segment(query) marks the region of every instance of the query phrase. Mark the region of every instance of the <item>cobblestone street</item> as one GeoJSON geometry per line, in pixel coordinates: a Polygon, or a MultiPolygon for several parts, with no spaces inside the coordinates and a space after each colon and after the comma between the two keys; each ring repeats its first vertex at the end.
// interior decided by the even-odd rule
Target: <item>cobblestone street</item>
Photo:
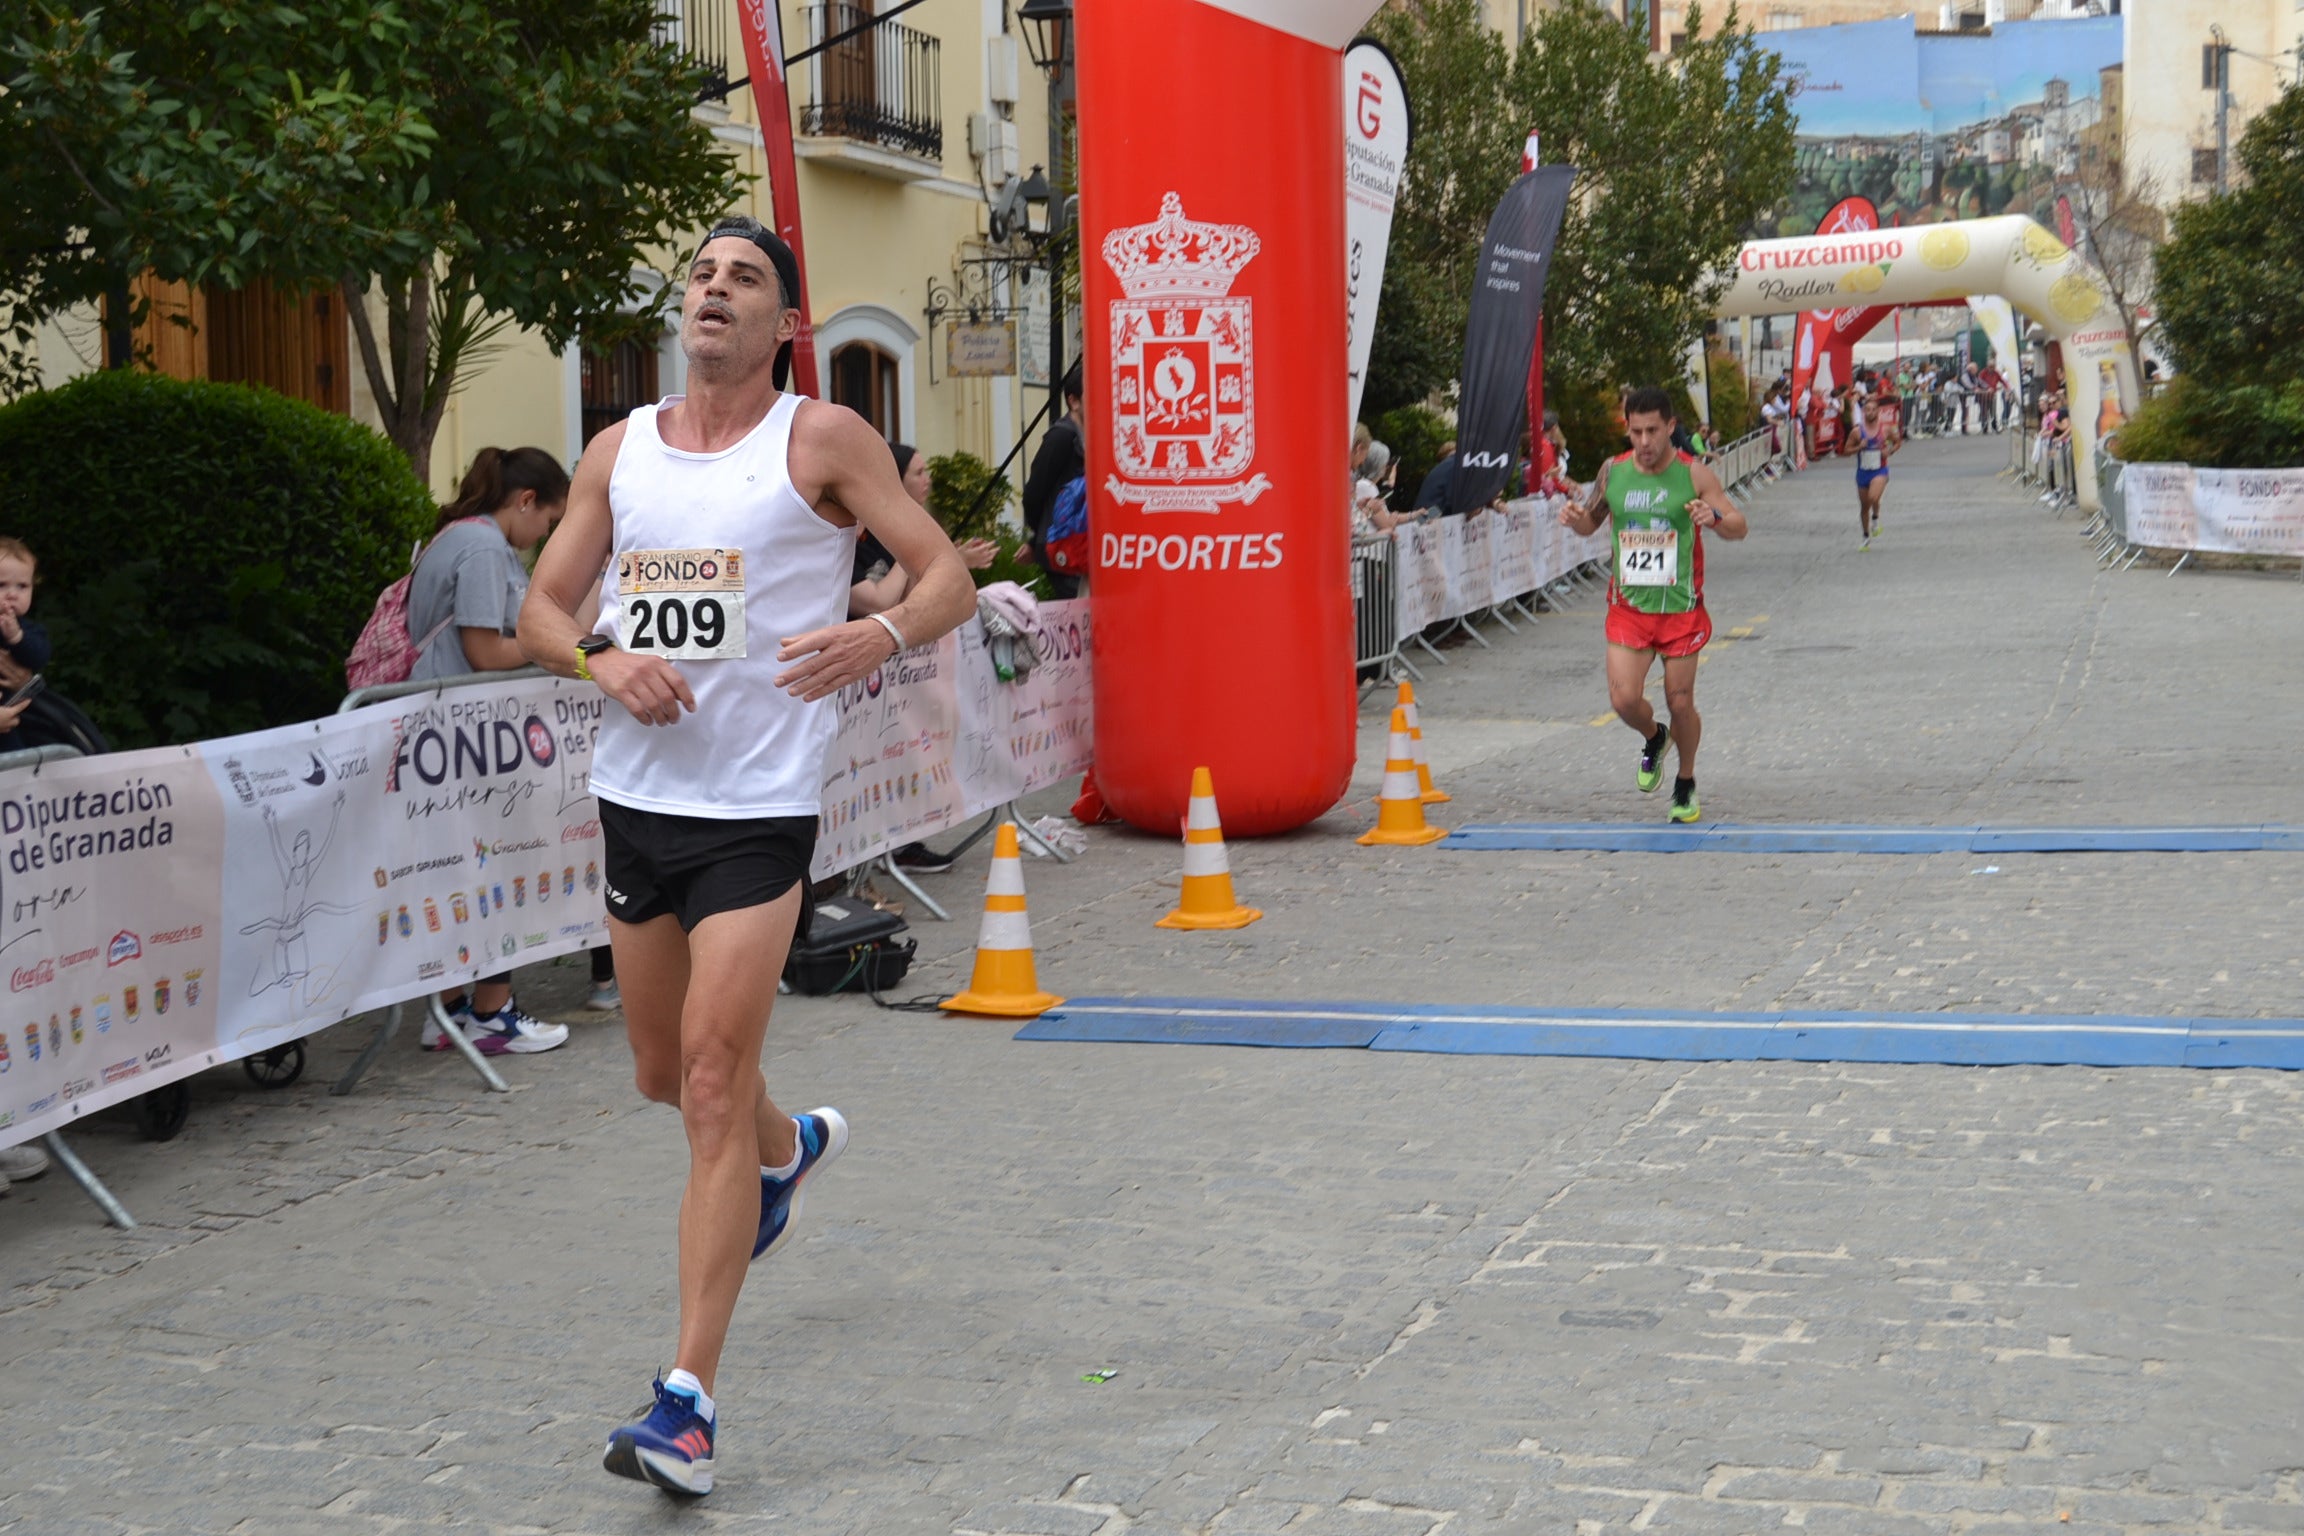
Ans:
{"type": "MultiPolygon", "coordinates": [[[[1872,1536],[2304,1532],[2298,1230],[2304,1227],[2304,1081],[2278,1072],[1692,1063],[1014,1042],[1012,1025],[790,997],[769,1030],[768,1080],[786,1106],[840,1105],[856,1140],[811,1196],[791,1249],[753,1273],[721,1373],[717,1492],[686,1506],[600,1470],[601,1443],[671,1362],[680,1124],[636,1097],[618,1017],[584,1014],[581,957],[522,973],[522,1002],[575,1030],[561,1052],[499,1061],[515,1092],[490,1096],[460,1062],[400,1039],[352,1096],[325,1091],[370,1033],[357,1021],[317,1036],[301,1082],[267,1092],[234,1068],[196,1077],[187,1131],[156,1145],[111,1110],[70,1136],[143,1225],[116,1233],[59,1171],[0,1199],[0,1527],[8,1536],[386,1536],[399,1531],[857,1533],[870,1536],[1586,1536],[1624,1531],[1872,1536]]],[[[1059,993],[1709,1009],[1830,1008],[2276,1017],[2304,1014],[2304,870],[2296,854],[1698,855],[1359,849],[1383,759],[1383,698],[1366,700],[1353,799],[1298,833],[1230,848],[1240,895],[1269,915],[1234,934],[1158,931],[1182,862],[1172,841],[1098,828],[1075,864],[1026,861],[1041,983],[1059,993]]],[[[1741,823],[2294,823],[2304,594],[2294,572],[2098,571],[2077,526],[1995,476],[2004,439],[1917,442],[1897,458],[1882,536],[1860,551],[1849,475],[1827,467],[1753,497],[1751,539],[1710,553],[1716,644],[1701,672],[1705,813],[1741,823]]],[[[1418,664],[1441,823],[1662,820],[1665,800],[1633,791],[1634,736],[1605,712],[1598,599],[1418,664]]],[[[915,919],[914,995],[965,981],[986,851],[925,884],[958,920],[915,919]]]]}

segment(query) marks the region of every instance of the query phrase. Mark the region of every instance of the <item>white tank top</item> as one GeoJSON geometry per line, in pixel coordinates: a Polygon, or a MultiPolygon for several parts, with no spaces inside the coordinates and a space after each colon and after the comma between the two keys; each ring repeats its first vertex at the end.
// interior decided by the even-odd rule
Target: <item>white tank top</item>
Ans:
{"type": "Polygon", "coordinates": [[[614,536],[597,628],[636,654],[666,653],[691,687],[698,707],[669,726],[644,726],[613,702],[602,717],[590,783],[597,796],[630,808],[719,820],[818,815],[822,761],[838,724],[832,699],[806,704],[773,684],[781,639],[846,621],[857,532],[825,522],[796,492],[789,474],[788,451],[800,397],[786,392],[741,442],[717,453],[693,453],[670,448],[657,430],[657,405],[632,412],[609,484],[614,536]],[[740,588],[744,655],[699,658],[697,648],[732,650],[740,588]]]}

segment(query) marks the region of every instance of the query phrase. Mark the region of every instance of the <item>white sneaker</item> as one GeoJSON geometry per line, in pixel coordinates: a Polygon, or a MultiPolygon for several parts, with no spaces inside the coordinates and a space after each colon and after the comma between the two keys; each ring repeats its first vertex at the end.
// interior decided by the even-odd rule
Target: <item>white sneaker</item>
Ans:
{"type": "Polygon", "coordinates": [[[34,1145],[27,1144],[0,1150],[0,1192],[4,1192],[8,1185],[37,1178],[47,1172],[50,1166],[50,1160],[46,1152],[34,1145]]]}
{"type": "Polygon", "coordinates": [[[613,1012],[621,1008],[620,990],[616,981],[612,979],[593,985],[585,1005],[588,1010],[600,1012],[613,1012]]]}
{"type": "Polygon", "coordinates": [[[525,1014],[514,999],[495,1014],[486,1016],[471,1014],[456,1020],[458,1026],[484,1055],[541,1053],[559,1048],[567,1043],[571,1033],[565,1025],[537,1020],[525,1014]]]}

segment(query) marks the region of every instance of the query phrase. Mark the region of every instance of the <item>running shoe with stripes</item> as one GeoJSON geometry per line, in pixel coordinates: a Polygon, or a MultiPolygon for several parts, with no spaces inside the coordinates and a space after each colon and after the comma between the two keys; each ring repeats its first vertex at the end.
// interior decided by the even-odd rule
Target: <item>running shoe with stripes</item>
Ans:
{"type": "Polygon", "coordinates": [[[761,1176],[761,1216],[753,1258],[757,1260],[790,1231],[802,1211],[802,1183],[813,1173],[835,1160],[847,1147],[849,1126],[837,1108],[821,1107],[795,1118],[799,1150],[798,1166],[786,1177],[761,1176]]]}
{"type": "Polygon", "coordinates": [[[1636,787],[1643,793],[1653,793],[1661,784],[1661,764],[1669,743],[1669,727],[1660,724],[1655,733],[1642,747],[1636,771],[1636,787]]]}
{"type": "MultiPolygon", "coordinates": [[[[528,1054],[551,1051],[568,1043],[569,1032],[566,1026],[534,1019],[510,1001],[495,1014],[482,1016],[472,1013],[468,998],[450,1011],[450,1020],[483,1055],[528,1054]]],[[[427,1051],[442,1051],[451,1047],[437,1020],[428,1015],[421,1033],[420,1046],[427,1051]]]]}
{"type": "Polygon", "coordinates": [[[698,1497],[712,1491],[715,1422],[700,1415],[696,1398],[657,1379],[653,1384],[654,1402],[643,1417],[614,1431],[608,1442],[603,1463],[608,1472],[642,1481],[678,1494],[698,1497]]]}

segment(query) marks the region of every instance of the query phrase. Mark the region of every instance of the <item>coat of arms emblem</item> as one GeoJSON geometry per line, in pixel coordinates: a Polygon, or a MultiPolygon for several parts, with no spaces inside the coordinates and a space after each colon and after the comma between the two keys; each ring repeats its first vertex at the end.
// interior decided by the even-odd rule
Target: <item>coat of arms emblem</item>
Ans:
{"type": "Polygon", "coordinates": [[[1227,296],[1239,272],[1260,251],[1260,238],[1248,227],[1187,220],[1177,192],[1164,195],[1159,220],[1110,232],[1101,251],[1126,296],[1110,304],[1112,352],[1111,419],[1117,472],[1106,486],[1116,502],[1141,504],[1146,512],[1215,512],[1227,502],[1251,503],[1271,485],[1265,475],[1245,476],[1254,456],[1254,395],[1251,300],[1227,296]]]}

